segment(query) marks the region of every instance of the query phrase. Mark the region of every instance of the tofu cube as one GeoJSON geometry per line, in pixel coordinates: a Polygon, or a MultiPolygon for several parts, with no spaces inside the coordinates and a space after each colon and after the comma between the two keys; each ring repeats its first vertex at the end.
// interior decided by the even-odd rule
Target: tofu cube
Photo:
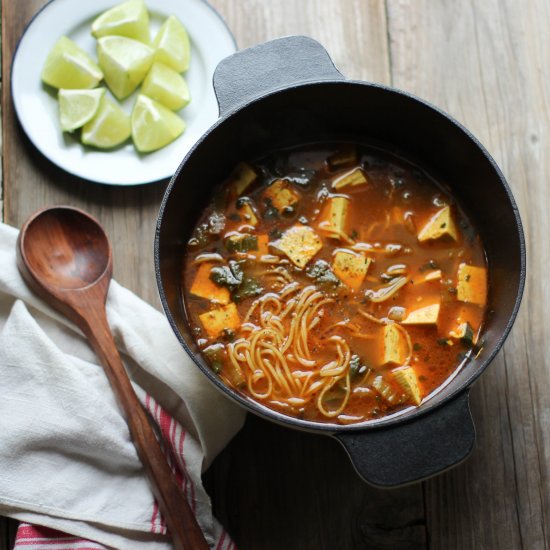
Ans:
{"type": "Polygon", "coordinates": [[[297,267],[301,268],[305,267],[310,260],[317,254],[322,247],[322,243],[320,238],[310,226],[296,225],[285,231],[281,238],[273,243],[273,247],[283,252],[297,267]]]}
{"type": "Polygon", "coordinates": [[[442,278],[442,271],[438,269],[439,270],[433,270],[414,278],[414,284],[417,285],[421,284],[430,283],[440,282],[442,278]]]}
{"type": "Polygon", "coordinates": [[[440,281],[442,277],[442,271],[440,270],[436,270],[434,271],[428,272],[423,278],[423,282],[427,282],[440,281]]]}
{"type": "Polygon", "coordinates": [[[287,208],[294,206],[300,199],[300,194],[295,190],[290,182],[282,179],[278,179],[273,182],[266,190],[264,193],[264,198],[269,200],[273,206],[275,208],[281,213],[287,208]]]}
{"type": "Polygon", "coordinates": [[[322,210],[318,224],[318,230],[327,237],[349,241],[349,238],[345,232],[347,216],[349,205],[349,199],[345,197],[337,196],[328,198],[322,210]]]}
{"type": "Polygon", "coordinates": [[[327,159],[327,163],[331,171],[332,170],[336,170],[345,167],[350,167],[358,164],[358,159],[357,150],[355,146],[351,144],[344,146],[338,151],[331,155],[327,159]]]}
{"type": "Polygon", "coordinates": [[[426,306],[410,311],[402,322],[405,325],[436,325],[438,320],[440,309],[440,302],[427,306],[426,306]]]}
{"type": "Polygon", "coordinates": [[[240,162],[236,167],[231,176],[229,186],[234,197],[238,197],[244,193],[256,180],[258,176],[256,172],[251,165],[245,162],[240,162]]]}
{"type": "Polygon", "coordinates": [[[437,240],[441,238],[449,238],[455,241],[458,241],[458,230],[453,218],[450,206],[445,206],[431,217],[429,221],[425,224],[418,234],[418,241],[421,243],[429,241],[437,240]]]}
{"type": "Polygon", "coordinates": [[[250,202],[246,201],[238,206],[238,213],[246,224],[254,226],[254,227],[258,225],[258,219],[254,210],[250,202]]]}
{"type": "Polygon", "coordinates": [[[393,371],[393,376],[395,380],[406,394],[409,400],[416,405],[420,405],[422,398],[417,376],[412,367],[407,366],[393,371]]]}
{"type": "Polygon", "coordinates": [[[460,301],[475,304],[481,306],[486,305],[487,295],[487,273],[485,268],[472,266],[462,263],[458,266],[457,281],[457,299],[460,301]]]}
{"type": "Polygon", "coordinates": [[[237,308],[235,304],[232,302],[228,304],[211,310],[200,315],[199,318],[209,337],[212,338],[217,338],[224,329],[235,331],[240,327],[240,320],[237,308]]]}
{"type": "Polygon", "coordinates": [[[332,189],[336,190],[340,190],[349,187],[355,187],[369,182],[364,172],[361,168],[357,168],[339,177],[332,182],[332,189]]]}
{"type": "Polygon", "coordinates": [[[221,287],[215,284],[210,278],[210,272],[213,266],[217,265],[210,262],[203,262],[199,267],[190,290],[191,294],[203,298],[222,304],[228,304],[230,301],[230,291],[225,287],[221,287]]]}
{"type": "Polygon", "coordinates": [[[346,250],[338,250],[334,256],[332,267],[335,274],[343,283],[354,290],[358,290],[361,286],[366,275],[369,267],[372,260],[360,254],[346,250]]]}
{"type": "Polygon", "coordinates": [[[382,354],[381,365],[403,365],[407,359],[408,350],[408,346],[406,338],[401,329],[394,323],[384,325],[383,330],[383,336],[381,340],[382,346],[382,354]]]}

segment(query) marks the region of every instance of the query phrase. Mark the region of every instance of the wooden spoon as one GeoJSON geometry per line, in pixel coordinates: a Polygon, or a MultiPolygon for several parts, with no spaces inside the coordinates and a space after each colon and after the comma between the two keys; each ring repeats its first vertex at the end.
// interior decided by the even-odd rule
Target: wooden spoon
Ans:
{"type": "Polygon", "coordinates": [[[175,547],[182,550],[207,550],[209,546],[169,466],[147,416],[133,389],[114,342],[107,320],[105,306],[108,288],[112,275],[112,252],[107,236],[98,222],[86,213],[75,208],[60,206],[41,210],[32,215],[22,228],[17,243],[17,265],[23,277],[32,290],[72,321],[83,331],[102,363],[116,397],[123,410],[135,447],[151,484],[152,490],[173,540],[175,547]]]}

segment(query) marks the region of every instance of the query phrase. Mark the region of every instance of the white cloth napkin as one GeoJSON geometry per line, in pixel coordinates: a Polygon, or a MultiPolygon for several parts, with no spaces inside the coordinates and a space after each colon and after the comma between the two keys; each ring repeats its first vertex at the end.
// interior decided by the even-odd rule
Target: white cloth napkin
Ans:
{"type": "MultiPolygon", "coordinates": [[[[55,312],[29,290],[17,270],[15,256],[17,229],[0,223],[0,515],[56,529],[115,548],[138,550],[163,550],[171,547],[154,501],[125,424],[104,373],[91,349],[76,327],[55,312]]],[[[188,476],[181,481],[208,541],[213,547],[225,535],[213,517],[209,499],[201,483],[201,474],[242,425],[245,413],[216,391],[184,352],[163,315],[114,281],[110,287],[107,304],[108,319],[137,393],[157,419],[175,453],[175,461],[188,476]]]]}

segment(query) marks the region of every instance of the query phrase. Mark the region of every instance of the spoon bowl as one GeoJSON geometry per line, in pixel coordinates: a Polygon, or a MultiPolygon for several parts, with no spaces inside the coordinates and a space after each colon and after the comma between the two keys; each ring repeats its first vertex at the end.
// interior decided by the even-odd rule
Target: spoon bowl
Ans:
{"type": "Polygon", "coordinates": [[[87,214],[77,209],[65,207],[53,207],[38,212],[26,223],[26,229],[20,240],[21,252],[29,269],[35,276],[39,276],[44,283],[60,289],[77,289],[84,288],[94,283],[111,272],[112,260],[111,248],[106,234],[98,222],[87,214]]]}

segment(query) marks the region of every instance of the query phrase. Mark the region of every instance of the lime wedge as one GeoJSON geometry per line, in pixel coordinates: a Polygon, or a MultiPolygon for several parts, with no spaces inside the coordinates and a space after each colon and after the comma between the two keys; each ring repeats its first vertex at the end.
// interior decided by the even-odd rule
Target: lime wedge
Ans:
{"type": "Polygon", "coordinates": [[[131,115],[132,135],[135,146],[140,153],[151,152],[160,149],[173,141],[185,131],[185,123],[181,118],[158,102],[144,95],[140,94],[137,99],[131,115]]]}
{"type": "Polygon", "coordinates": [[[100,68],[88,54],[67,37],[62,36],[57,41],[47,57],[42,71],[41,78],[43,82],[56,88],[73,89],[84,89],[93,88],[103,79],[103,74],[100,68]]]}
{"type": "Polygon", "coordinates": [[[190,41],[186,29],[178,19],[172,14],[164,22],[158,32],[154,40],[153,45],[156,49],[155,54],[155,60],[165,64],[178,72],[184,72],[189,68],[190,54],[190,41]]]}
{"type": "Polygon", "coordinates": [[[154,51],[148,46],[138,41],[126,37],[114,36],[106,36],[98,39],[97,48],[99,63],[104,73],[106,82],[112,92],[119,99],[123,99],[132,93],[142,81],[147,73],[152,63],[154,51]]]}
{"type": "Polygon", "coordinates": [[[169,67],[159,62],[154,62],[143,83],[141,90],[142,93],[155,100],[172,110],[179,110],[188,104],[190,100],[190,93],[186,82],[181,75],[169,67]]]}
{"type": "Polygon", "coordinates": [[[92,35],[97,38],[110,35],[116,35],[128,37],[148,44],[150,43],[149,16],[146,6],[143,0],[129,0],[104,12],[93,21],[91,29],[92,35]]]}
{"type": "Polygon", "coordinates": [[[129,138],[131,134],[131,130],[130,117],[123,111],[119,105],[104,96],[101,100],[97,113],[82,129],[81,139],[84,144],[94,146],[102,149],[106,149],[114,147],[120,144],[129,138]]]}
{"type": "Polygon", "coordinates": [[[105,92],[105,87],[89,90],[72,90],[60,89],[58,95],[60,119],[61,127],[63,131],[71,132],[81,127],[94,117],[99,107],[101,99],[105,92]]]}

